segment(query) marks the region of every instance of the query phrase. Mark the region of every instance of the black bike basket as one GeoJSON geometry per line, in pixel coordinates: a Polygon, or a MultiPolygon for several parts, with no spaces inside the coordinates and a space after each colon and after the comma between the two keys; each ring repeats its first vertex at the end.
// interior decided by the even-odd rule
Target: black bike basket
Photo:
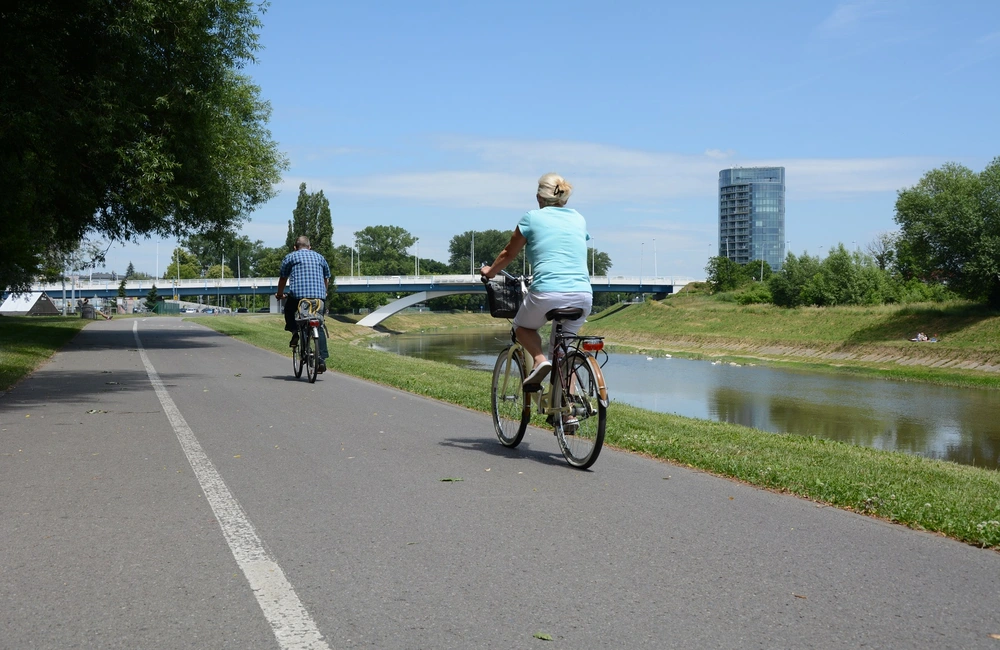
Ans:
{"type": "Polygon", "coordinates": [[[523,292],[520,280],[513,279],[502,276],[490,280],[485,284],[489,308],[492,317],[499,318],[511,318],[515,317],[523,299],[523,292]]]}

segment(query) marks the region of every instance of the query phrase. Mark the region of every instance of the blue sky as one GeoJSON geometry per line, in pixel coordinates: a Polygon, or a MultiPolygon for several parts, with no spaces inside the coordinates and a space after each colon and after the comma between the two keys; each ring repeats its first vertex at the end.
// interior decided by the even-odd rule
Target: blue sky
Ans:
{"type": "MultiPolygon", "coordinates": [[[[948,161],[980,170],[1000,153],[1000,2],[920,0],[785,1],[686,3],[657,1],[583,2],[550,5],[533,2],[330,2],[323,0],[276,0],[265,14],[259,62],[247,69],[273,108],[270,131],[290,160],[278,197],[256,210],[242,232],[271,246],[282,245],[300,182],[330,198],[335,244],[352,244],[354,232],[370,225],[401,225],[420,240],[410,253],[447,262],[450,237],[467,230],[510,229],[533,203],[536,179],[545,172],[558,171],[576,187],[569,204],[585,216],[596,247],[612,257],[612,275],[658,274],[703,278],[708,256],[716,254],[718,171],[730,166],[781,165],[787,167],[786,238],[793,253],[821,254],[838,243],[863,247],[881,231],[893,230],[895,193],[948,161]]],[[[156,272],[156,239],[109,250],[109,266],[121,272],[130,260],[141,270],[156,272]]],[[[159,245],[159,271],[162,275],[174,241],[159,245]]]]}

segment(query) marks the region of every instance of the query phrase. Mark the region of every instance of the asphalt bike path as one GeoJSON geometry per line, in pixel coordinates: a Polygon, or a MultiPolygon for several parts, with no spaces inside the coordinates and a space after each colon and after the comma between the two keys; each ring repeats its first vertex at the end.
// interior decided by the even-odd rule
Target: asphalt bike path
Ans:
{"type": "Polygon", "coordinates": [[[498,444],[488,416],[328,371],[312,385],[292,377],[290,357],[264,351],[178,318],[147,318],[94,322],[46,364],[0,400],[0,648],[1000,648],[1000,558],[1000,554],[684,468],[607,449],[588,473],[568,468],[550,431],[532,428],[517,451],[498,444]]]}

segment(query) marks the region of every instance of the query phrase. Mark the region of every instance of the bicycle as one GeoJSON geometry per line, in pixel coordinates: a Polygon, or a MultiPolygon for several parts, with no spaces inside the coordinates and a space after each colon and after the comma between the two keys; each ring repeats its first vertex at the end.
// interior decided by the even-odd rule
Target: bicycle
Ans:
{"type": "MultiPolygon", "coordinates": [[[[583,314],[580,308],[552,309],[545,318],[553,323],[550,344],[553,361],[547,390],[536,388],[527,392],[523,388],[523,381],[532,370],[533,360],[518,342],[512,329],[511,342],[498,356],[493,370],[491,390],[491,407],[494,427],[500,443],[512,449],[520,444],[530,421],[532,410],[547,417],[547,422],[554,427],[554,432],[562,453],[571,466],[586,470],[596,461],[603,445],[609,399],[601,367],[595,354],[603,351],[603,337],[563,334],[563,321],[578,319],[583,314]]],[[[494,303],[494,294],[489,291],[491,313],[510,317],[509,297],[507,309],[494,303]]],[[[508,280],[520,283],[522,292],[526,289],[526,280],[501,271],[508,280]]]]}
{"type": "Polygon", "coordinates": [[[298,336],[296,345],[292,347],[292,353],[293,371],[296,378],[300,378],[305,368],[308,383],[315,383],[319,361],[319,346],[320,328],[325,327],[323,316],[323,300],[317,299],[300,299],[298,305],[296,316],[296,320],[298,336]]]}

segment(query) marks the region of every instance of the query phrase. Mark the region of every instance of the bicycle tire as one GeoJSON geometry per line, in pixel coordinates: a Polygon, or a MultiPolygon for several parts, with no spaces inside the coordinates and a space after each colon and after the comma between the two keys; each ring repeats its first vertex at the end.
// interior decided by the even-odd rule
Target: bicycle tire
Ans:
{"type": "Polygon", "coordinates": [[[318,353],[318,338],[313,336],[311,328],[304,328],[304,347],[306,357],[304,361],[306,368],[307,379],[309,383],[315,383],[317,376],[317,366],[319,358],[318,353]]]}
{"type": "Polygon", "coordinates": [[[302,333],[303,332],[299,331],[299,339],[298,344],[294,347],[292,347],[292,354],[293,370],[295,378],[301,378],[303,367],[303,361],[301,345],[303,344],[302,333]]]}
{"type": "Polygon", "coordinates": [[[530,417],[530,406],[522,389],[525,374],[520,349],[511,350],[509,345],[498,356],[493,372],[491,388],[491,407],[495,431],[500,443],[507,447],[514,448],[522,442],[530,417]]]}
{"type": "Polygon", "coordinates": [[[564,456],[571,466],[580,469],[587,469],[596,461],[603,446],[606,428],[607,394],[600,368],[592,356],[579,352],[571,352],[560,365],[559,380],[563,387],[563,401],[572,406],[572,416],[577,419],[578,425],[573,428],[565,426],[561,418],[557,418],[555,424],[557,440],[564,456]],[[564,384],[569,378],[568,390],[564,384]]]}

